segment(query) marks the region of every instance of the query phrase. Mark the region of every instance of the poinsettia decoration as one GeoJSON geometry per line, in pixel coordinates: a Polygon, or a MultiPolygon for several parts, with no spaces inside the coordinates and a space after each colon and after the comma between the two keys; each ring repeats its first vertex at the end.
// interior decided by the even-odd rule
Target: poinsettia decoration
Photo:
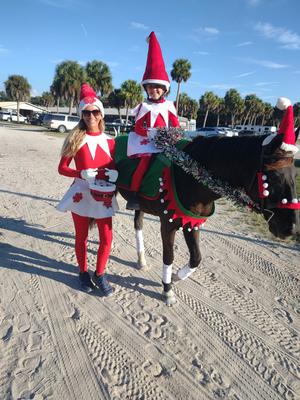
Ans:
{"type": "Polygon", "coordinates": [[[73,202],[76,203],[80,202],[81,201],[83,197],[82,193],[78,192],[73,196],[73,202]]]}

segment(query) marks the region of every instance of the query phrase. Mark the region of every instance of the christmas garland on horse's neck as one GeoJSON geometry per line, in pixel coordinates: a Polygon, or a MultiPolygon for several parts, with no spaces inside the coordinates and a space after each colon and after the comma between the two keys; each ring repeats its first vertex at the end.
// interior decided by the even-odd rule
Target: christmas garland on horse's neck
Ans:
{"type": "Polygon", "coordinates": [[[235,206],[242,207],[246,207],[260,211],[262,211],[260,205],[252,201],[243,188],[233,188],[229,183],[217,178],[213,177],[211,173],[204,167],[199,165],[191,156],[183,151],[178,149],[175,145],[180,139],[183,139],[184,135],[182,130],[177,128],[158,128],[155,140],[156,147],[161,150],[168,160],[180,167],[185,173],[192,175],[194,179],[208,188],[220,197],[224,197],[231,201],[235,206]]]}

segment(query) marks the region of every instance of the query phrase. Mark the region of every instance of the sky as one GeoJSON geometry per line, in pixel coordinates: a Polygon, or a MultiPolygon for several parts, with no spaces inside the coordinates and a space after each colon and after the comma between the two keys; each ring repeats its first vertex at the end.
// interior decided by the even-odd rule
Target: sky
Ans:
{"type": "MultiPolygon", "coordinates": [[[[101,60],[109,65],[113,79],[113,86],[118,89],[125,80],[132,79],[141,82],[145,67],[148,48],[146,40],[151,31],[155,32],[160,43],[169,77],[173,62],[179,58],[189,59],[192,66],[190,79],[182,85],[181,90],[197,101],[207,91],[212,91],[222,98],[231,87],[237,89],[243,98],[248,94],[255,94],[261,99],[274,105],[278,97],[283,96],[290,98],[293,104],[300,101],[300,0],[294,0],[131,0],[11,0],[1,2],[0,44],[0,90],[4,90],[4,83],[10,74],[18,74],[26,77],[32,88],[31,93],[36,96],[49,89],[54,77],[56,65],[65,60],[74,60],[83,65],[92,60],[101,60]]],[[[175,100],[177,83],[171,80],[171,93],[168,99],[175,100]]]]}

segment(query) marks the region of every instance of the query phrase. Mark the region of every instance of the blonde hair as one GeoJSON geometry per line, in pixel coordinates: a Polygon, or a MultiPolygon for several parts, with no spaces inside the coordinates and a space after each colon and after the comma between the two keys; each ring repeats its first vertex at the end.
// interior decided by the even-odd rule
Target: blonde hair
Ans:
{"type": "MultiPolygon", "coordinates": [[[[78,124],[67,136],[63,144],[61,152],[61,156],[68,157],[74,157],[78,150],[83,140],[86,133],[87,128],[85,123],[82,118],[78,124]]],[[[101,119],[98,126],[101,133],[105,131],[105,126],[104,119],[101,119]]]]}

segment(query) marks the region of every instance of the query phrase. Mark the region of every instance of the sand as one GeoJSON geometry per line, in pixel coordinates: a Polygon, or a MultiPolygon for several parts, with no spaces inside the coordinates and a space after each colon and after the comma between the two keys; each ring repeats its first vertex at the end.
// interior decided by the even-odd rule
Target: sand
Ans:
{"type": "MultiPolygon", "coordinates": [[[[115,295],[107,299],[78,291],[78,272],[74,252],[74,234],[70,215],[57,212],[55,207],[72,180],[58,175],[57,170],[62,138],[49,135],[29,127],[1,126],[0,131],[0,332],[0,399],[108,399],[119,400],[128,399],[149,400],[168,399],[197,400],[204,399],[257,400],[300,399],[300,276],[299,245],[263,237],[245,225],[243,215],[223,202],[201,231],[200,244],[203,259],[201,265],[191,278],[175,285],[177,304],[168,308],[161,300],[162,247],[159,236],[159,223],[156,217],[146,216],[144,232],[148,270],[137,270],[132,212],[125,210],[125,201],[118,196],[120,210],[114,220],[114,242],[107,269],[108,277],[116,289],[115,295]]],[[[184,265],[189,258],[182,234],[177,233],[175,269],[184,265]]],[[[91,231],[89,246],[89,270],[94,271],[97,247],[97,232],[91,231]]]]}

